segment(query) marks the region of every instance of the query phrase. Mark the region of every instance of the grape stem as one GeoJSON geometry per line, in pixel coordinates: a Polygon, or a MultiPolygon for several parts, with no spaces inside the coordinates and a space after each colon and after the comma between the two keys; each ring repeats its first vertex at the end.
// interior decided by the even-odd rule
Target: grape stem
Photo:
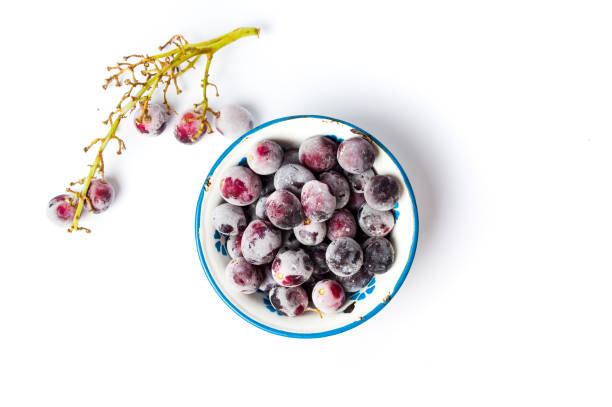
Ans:
{"type": "Polygon", "coordinates": [[[166,95],[171,83],[175,86],[177,94],[181,93],[177,83],[177,78],[195,66],[202,55],[206,55],[206,62],[204,76],[202,80],[203,96],[203,101],[195,105],[200,115],[201,125],[197,134],[192,137],[194,141],[198,139],[206,129],[212,132],[210,124],[206,118],[207,110],[215,114],[209,107],[207,94],[209,70],[213,55],[222,48],[241,38],[255,35],[259,36],[259,29],[252,27],[242,27],[234,30],[216,38],[203,42],[191,44],[181,35],[175,35],[165,44],[159,48],[160,52],[171,45],[174,49],[152,56],[135,54],[124,57],[122,61],[106,69],[115,72],[105,80],[104,89],[113,83],[117,86],[128,86],[128,90],[123,96],[114,110],[103,123],[110,124],[110,128],[105,137],[96,139],[83,150],[87,151],[99,142],[100,146],[87,176],[79,181],[83,186],[80,192],[71,191],[78,200],[75,214],[69,232],[83,230],[89,233],[89,229],[79,226],[79,219],[86,203],[91,206],[87,196],[88,189],[93,179],[98,175],[104,180],[104,168],[103,153],[110,141],[115,138],[119,145],[117,155],[125,149],[125,143],[115,135],[122,119],[139,104],[142,108],[142,115],[136,120],[143,120],[147,114],[148,103],[159,85],[163,85],[163,102],[170,114],[173,110],[168,103],[166,95]],[[122,81],[121,76],[129,72],[131,77],[122,81]],[[187,65],[181,70],[181,65],[186,61],[187,65]],[[129,62],[135,58],[137,62],[129,62]],[[143,68],[139,72],[136,68],[143,68]]]}

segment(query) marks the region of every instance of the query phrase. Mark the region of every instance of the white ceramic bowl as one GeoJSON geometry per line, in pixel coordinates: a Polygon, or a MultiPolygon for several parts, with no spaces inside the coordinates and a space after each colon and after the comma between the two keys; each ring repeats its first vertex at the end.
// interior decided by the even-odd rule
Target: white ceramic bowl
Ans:
{"type": "Polygon", "coordinates": [[[407,176],[393,155],[380,141],[352,124],[328,117],[308,115],[286,117],[268,122],[257,127],[235,141],[219,158],[212,167],[204,183],[197,204],[195,224],[196,242],[199,256],[207,278],[221,299],[242,318],[265,331],[284,336],[302,338],[323,337],[343,332],[361,324],[383,309],[395,295],[404,281],[414,258],[418,234],[418,218],[415,198],[407,176]],[[307,312],[300,316],[292,318],[280,315],[273,309],[265,293],[246,295],[233,291],[227,286],[224,276],[225,266],[230,260],[225,248],[225,237],[216,232],[211,221],[212,210],[223,201],[218,189],[218,179],[225,169],[246,161],[246,151],[253,142],[270,138],[285,147],[298,147],[302,141],[314,135],[327,135],[340,141],[355,137],[363,137],[369,139],[379,147],[374,165],[375,170],[380,174],[392,175],[401,183],[402,189],[398,204],[394,210],[396,215],[396,224],[390,236],[395,249],[395,262],[386,274],[376,275],[367,287],[356,293],[347,295],[348,299],[342,312],[324,315],[323,320],[315,312],[307,312]]]}

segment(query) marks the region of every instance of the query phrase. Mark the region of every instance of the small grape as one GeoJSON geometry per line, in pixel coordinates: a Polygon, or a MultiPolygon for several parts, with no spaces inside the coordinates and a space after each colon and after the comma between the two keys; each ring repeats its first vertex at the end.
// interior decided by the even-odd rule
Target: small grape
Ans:
{"type": "Polygon", "coordinates": [[[308,306],[308,296],[302,287],[285,287],[279,286],[271,289],[269,293],[269,300],[275,310],[286,316],[292,317],[302,315],[308,306]]]}
{"type": "Polygon", "coordinates": [[[285,189],[291,192],[297,196],[300,196],[303,185],[307,182],[315,179],[315,178],[311,171],[302,165],[294,164],[288,164],[281,166],[274,176],[274,185],[277,190],[285,189]]]}
{"type": "Polygon", "coordinates": [[[279,144],[271,140],[263,140],[254,144],[249,150],[247,156],[247,161],[250,168],[256,173],[260,175],[269,175],[275,173],[280,168],[283,158],[283,150],[279,144]]]}
{"type": "Polygon", "coordinates": [[[228,167],[223,173],[219,185],[221,195],[226,201],[234,205],[243,206],[251,204],[257,200],[261,191],[261,179],[251,169],[241,166],[228,167]]]}
{"type": "Polygon", "coordinates": [[[244,258],[240,257],[241,258],[232,259],[226,267],[225,272],[227,281],[232,288],[244,294],[251,294],[256,292],[263,279],[262,271],[259,267],[249,263],[244,258]]]}
{"type": "Polygon", "coordinates": [[[326,261],[329,268],[334,274],[341,276],[348,276],[354,274],[362,267],[363,261],[363,253],[361,248],[357,242],[353,239],[348,237],[340,237],[330,243],[326,251],[326,261]]]}
{"type": "Polygon", "coordinates": [[[386,273],[394,261],[395,255],[393,246],[390,241],[383,237],[371,237],[363,243],[364,259],[364,269],[371,273],[381,274],[386,273]]]}
{"type": "Polygon", "coordinates": [[[282,245],[281,250],[286,249],[296,249],[300,247],[300,243],[297,239],[293,231],[294,230],[282,230],[282,245]]]}
{"type": "Polygon", "coordinates": [[[263,269],[262,275],[263,273],[263,278],[261,284],[260,284],[258,289],[264,292],[268,292],[273,288],[278,286],[272,275],[271,264],[266,264],[268,265],[263,266],[262,265],[263,269]]]}
{"type": "Polygon", "coordinates": [[[233,260],[239,257],[243,257],[241,249],[242,231],[241,233],[236,234],[229,237],[226,243],[226,248],[229,255],[233,260]]]}
{"type": "Polygon", "coordinates": [[[281,229],[292,229],[303,222],[304,218],[304,214],[299,199],[293,194],[286,190],[277,190],[268,197],[265,204],[265,211],[268,218],[273,225],[281,229]]]}
{"type": "Polygon", "coordinates": [[[91,182],[87,192],[87,196],[91,203],[92,209],[94,213],[99,213],[107,210],[113,201],[115,196],[115,191],[112,185],[106,181],[99,179],[95,179],[91,181],[91,182]]]}
{"type": "Polygon", "coordinates": [[[270,195],[275,190],[274,181],[274,175],[265,175],[260,177],[262,184],[261,196],[265,196],[270,195]]]}
{"type": "Polygon", "coordinates": [[[201,135],[195,140],[193,138],[198,132],[202,123],[201,119],[202,114],[193,110],[189,110],[182,115],[175,129],[175,138],[180,142],[186,144],[192,144],[198,141],[202,138],[202,135],[206,133],[207,126],[205,124],[201,135]]]}
{"type": "Polygon", "coordinates": [[[332,170],[323,173],[319,175],[319,180],[324,183],[328,185],[330,189],[336,198],[336,209],[342,208],[348,203],[350,196],[351,191],[347,180],[344,176],[337,172],[332,170]]]}
{"type": "Polygon", "coordinates": [[[59,225],[67,225],[72,223],[76,210],[76,199],[72,196],[68,194],[62,194],[51,199],[48,204],[47,215],[50,220],[59,225]]]}
{"type": "Polygon", "coordinates": [[[225,235],[237,235],[245,229],[247,225],[246,217],[242,208],[228,203],[224,203],[214,208],[212,215],[212,221],[216,230],[225,235]]]}
{"type": "Polygon", "coordinates": [[[247,227],[243,233],[241,241],[241,250],[244,257],[249,263],[259,265],[265,264],[271,262],[274,258],[278,250],[281,246],[282,240],[280,231],[272,226],[269,222],[261,220],[253,220],[247,227]]]}
{"type": "Polygon", "coordinates": [[[260,196],[260,197],[256,202],[254,209],[253,216],[259,219],[267,220],[267,217],[265,211],[265,206],[268,196],[260,196]]]}
{"type": "Polygon", "coordinates": [[[317,172],[326,171],[332,168],[336,163],[336,152],[338,147],[336,143],[327,137],[321,136],[315,136],[307,139],[300,145],[299,152],[299,159],[302,164],[311,170],[317,172]]]}
{"type": "Polygon", "coordinates": [[[355,292],[360,290],[368,285],[374,275],[371,271],[367,270],[364,262],[364,266],[358,272],[346,277],[342,276],[336,276],[336,280],[341,284],[346,292],[355,292]]]}
{"type": "Polygon", "coordinates": [[[373,146],[369,142],[362,138],[358,137],[354,137],[342,142],[338,148],[337,153],[337,160],[341,167],[346,171],[353,174],[359,174],[371,169],[375,158],[375,151],[373,146]]]}
{"type": "Polygon", "coordinates": [[[380,237],[385,236],[391,232],[395,224],[395,218],[392,211],[378,211],[372,208],[366,203],[360,209],[358,213],[358,223],[361,228],[368,236],[375,237],[380,237]]]}
{"type": "Polygon", "coordinates": [[[282,165],[289,164],[296,164],[300,165],[301,164],[299,158],[299,150],[297,149],[289,149],[284,152],[283,162],[282,160],[282,165]]]}
{"type": "Polygon", "coordinates": [[[278,284],[287,287],[299,286],[300,285],[309,279],[313,272],[314,266],[312,261],[307,253],[302,249],[288,249],[281,252],[279,252],[272,263],[272,273],[275,280],[278,284]]]}
{"type": "Polygon", "coordinates": [[[354,216],[346,209],[336,210],[328,222],[327,233],[327,237],[332,241],[341,237],[347,237],[354,238],[357,231],[357,226],[354,216]]]}
{"type": "Polygon", "coordinates": [[[143,118],[142,105],[135,109],[133,116],[135,126],[140,133],[152,135],[156,136],[162,133],[166,126],[169,116],[167,108],[163,104],[155,103],[149,103],[147,107],[147,113],[143,118]]]}
{"type": "Polygon", "coordinates": [[[219,110],[219,114],[215,119],[215,126],[218,132],[223,135],[230,138],[237,138],[254,128],[254,121],[250,112],[242,106],[229,104],[224,106],[219,110]]]}
{"type": "Polygon", "coordinates": [[[336,199],[327,184],[316,180],[311,180],[304,184],[301,194],[301,202],[305,216],[315,222],[322,222],[328,220],[332,215],[336,207],[336,199]]]}
{"type": "Polygon", "coordinates": [[[314,264],[313,274],[318,276],[322,276],[330,271],[326,259],[326,251],[329,245],[328,243],[324,242],[314,246],[306,247],[306,250],[314,264]]]}
{"type": "Polygon", "coordinates": [[[293,231],[297,240],[304,245],[311,246],[318,245],[325,239],[327,228],[325,222],[313,222],[309,219],[307,219],[299,225],[294,228],[293,231]]]}
{"type": "Polygon", "coordinates": [[[333,280],[327,279],[317,282],[315,285],[312,292],[312,299],[315,306],[317,308],[324,313],[335,313],[341,308],[345,301],[345,294],[341,285],[333,280]]]}
{"type": "Polygon", "coordinates": [[[350,198],[346,206],[346,208],[350,210],[355,213],[358,212],[358,211],[365,202],[365,198],[363,193],[357,193],[353,191],[354,192],[351,192],[350,198]]]}
{"type": "Polygon", "coordinates": [[[348,178],[352,191],[358,193],[364,193],[366,184],[370,179],[376,175],[374,170],[370,169],[360,174],[348,174],[348,178]]]}
{"type": "Polygon", "coordinates": [[[399,184],[397,182],[393,177],[385,175],[376,175],[367,182],[364,192],[365,199],[369,206],[376,210],[383,211],[392,209],[399,200],[400,190],[399,184]]]}

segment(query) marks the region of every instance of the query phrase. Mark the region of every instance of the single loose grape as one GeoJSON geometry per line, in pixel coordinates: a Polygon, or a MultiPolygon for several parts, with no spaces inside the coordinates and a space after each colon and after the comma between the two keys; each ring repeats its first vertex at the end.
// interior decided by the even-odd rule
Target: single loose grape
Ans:
{"type": "Polygon", "coordinates": [[[220,233],[227,235],[237,235],[245,229],[247,225],[246,217],[242,208],[228,203],[224,203],[214,208],[212,215],[212,221],[215,228],[220,233]]]}
{"type": "Polygon", "coordinates": [[[284,315],[291,317],[298,316],[304,313],[308,306],[308,296],[302,287],[286,287],[278,286],[272,288],[269,293],[269,300],[275,310],[284,315]]]}
{"type": "Polygon", "coordinates": [[[346,209],[339,209],[334,212],[332,216],[328,221],[327,236],[332,241],[341,237],[346,237],[355,238],[357,231],[357,225],[354,216],[346,209]]]}
{"type": "Polygon", "coordinates": [[[373,277],[373,273],[365,268],[365,262],[363,267],[357,272],[349,276],[336,276],[336,280],[341,284],[346,292],[355,292],[360,290],[366,287],[373,277]]]}
{"type": "Polygon", "coordinates": [[[365,198],[363,193],[357,193],[353,191],[352,191],[348,202],[346,206],[346,208],[350,210],[354,213],[358,212],[358,211],[365,202],[365,198]]]}
{"type": "Polygon", "coordinates": [[[324,183],[328,185],[330,189],[336,198],[336,209],[342,208],[348,203],[350,196],[351,190],[348,182],[346,178],[341,174],[335,171],[331,170],[319,175],[319,180],[324,183]]]}
{"type": "Polygon", "coordinates": [[[312,292],[312,299],[315,307],[324,313],[335,313],[341,308],[345,301],[345,294],[341,285],[333,280],[328,279],[317,282],[315,285],[312,292]]]}
{"type": "Polygon", "coordinates": [[[300,145],[299,152],[299,159],[302,164],[312,170],[317,172],[326,171],[332,168],[336,163],[336,152],[338,147],[336,143],[327,137],[321,136],[315,136],[307,139],[300,145]]]}
{"type": "Polygon", "coordinates": [[[392,209],[399,200],[400,192],[400,188],[398,182],[393,177],[386,175],[376,175],[367,182],[364,192],[365,199],[369,206],[376,210],[383,211],[392,209]]]}
{"type": "Polygon", "coordinates": [[[262,275],[263,273],[263,278],[261,284],[260,284],[258,289],[264,292],[268,292],[273,288],[278,286],[272,275],[271,264],[267,264],[267,265],[262,266],[263,270],[262,275]]]}
{"type": "Polygon", "coordinates": [[[67,225],[72,223],[76,211],[77,203],[73,196],[66,194],[61,194],[51,199],[48,204],[47,215],[51,221],[59,225],[67,225]]]}
{"type": "Polygon", "coordinates": [[[304,184],[301,194],[301,202],[305,216],[315,222],[322,222],[328,220],[332,215],[336,207],[336,199],[327,184],[316,180],[311,180],[304,184]]]}
{"type": "Polygon", "coordinates": [[[326,234],[327,227],[325,222],[313,222],[309,219],[305,219],[302,223],[294,228],[293,231],[297,240],[303,245],[312,246],[320,244],[325,238],[326,234]]]}
{"type": "Polygon", "coordinates": [[[284,152],[283,162],[282,160],[282,165],[289,164],[296,164],[301,165],[299,158],[299,150],[297,149],[289,149],[284,152]]]}
{"type": "Polygon", "coordinates": [[[228,167],[223,173],[219,185],[220,192],[223,198],[228,202],[235,205],[242,206],[249,205],[257,200],[261,191],[261,179],[251,169],[241,166],[228,167]]]}
{"type": "Polygon", "coordinates": [[[394,261],[395,255],[393,246],[390,241],[383,237],[371,237],[363,243],[364,259],[364,269],[372,273],[381,274],[386,273],[394,261]]]}
{"type": "Polygon", "coordinates": [[[222,107],[219,111],[219,115],[215,117],[215,127],[219,133],[229,138],[237,138],[254,128],[254,121],[250,112],[245,108],[238,105],[230,104],[222,107]]]}
{"type": "Polygon", "coordinates": [[[279,144],[271,140],[263,140],[254,144],[249,150],[247,156],[247,162],[250,168],[256,173],[260,175],[269,175],[275,173],[280,168],[283,158],[283,150],[279,144]]]}
{"type": "Polygon", "coordinates": [[[363,253],[361,248],[357,242],[353,239],[348,237],[340,237],[330,243],[326,251],[326,261],[329,268],[334,274],[341,276],[348,276],[354,274],[362,267],[363,261],[363,253]]]}
{"type": "Polygon", "coordinates": [[[259,267],[249,263],[244,258],[240,257],[241,258],[232,259],[225,268],[226,279],[228,282],[230,287],[244,294],[251,294],[256,292],[263,279],[263,276],[259,267]]]}
{"type": "Polygon", "coordinates": [[[365,191],[365,187],[367,183],[370,179],[376,175],[374,170],[370,169],[360,174],[348,174],[348,178],[352,191],[359,193],[363,193],[365,191]]]}
{"type": "Polygon", "coordinates": [[[284,230],[291,229],[301,224],[304,219],[304,215],[300,201],[294,194],[286,190],[277,190],[268,197],[265,204],[265,208],[266,216],[274,226],[284,230]]]}
{"type": "Polygon", "coordinates": [[[373,146],[369,142],[362,138],[358,137],[354,137],[342,142],[338,148],[337,153],[337,160],[341,167],[346,171],[353,174],[359,174],[371,169],[375,158],[375,151],[373,146]]]}
{"type": "Polygon", "coordinates": [[[242,232],[235,235],[231,235],[228,239],[226,243],[226,248],[229,255],[233,260],[239,257],[243,257],[242,254],[241,248],[242,232]]]}
{"type": "Polygon", "coordinates": [[[142,105],[135,109],[133,116],[135,126],[140,133],[156,136],[162,133],[166,126],[168,120],[170,116],[167,109],[164,105],[157,103],[149,103],[147,107],[147,111],[143,118],[142,105]]]}
{"type": "Polygon", "coordinates": [[[200,140],[206,132],[207,126],[205,124],[201,135],[196,139],[194,139],[198,132],[202,123],[201,118],[202,118],[202,114],[193,110],[190,110],[182,114],[175,129],[175,138],[180,142],[184,144],[192,144],[200,140]]]}
{"type": "Polygon", "coordinates": [[[358,222],[360,227],[368,236],[375,237],[380,237],[385,236],[391,232],[395,224],[395,218],[392,211],[379,211],[374,209],[366,203],[361,206],[361,207],[358,213],[358,222]]]}
{"type": "Polygon", "coordinates": [[[313,274],[319,276],[325,275],[330,271],[326,259],[326,251],[330,243],[323,242],[315,246],[306,247],[306,250],[314,264],[313,274]]]}
{"type": "Polygon", "coordinates": [[[307,182],[315,179],[315,178],[311,171],[302,165],[294,164],[288,164],[281,166],[274,176],[274,185],[277,190],[285,189],[291,192],[297,196],[300,196],[303,185],[307,182]]]}
{"type": "Polygon", "coordinates": [[[91,182],[87,192],[87,196],[91,204],[92,209],[94,213],[99,213],[107,210],[113,201],[115,196],[115,191],[112,185],[106,181],[99,179],[95,179],[91,181],[91,182]]]}
{"type": "Polygon", "coordinates": [[[278,253],[272,264],[272,273],[275,280],[278,284],[287,287],[299,286],[300,285],[309,279],[313,272],[314,266],[312,261],[307,253],[302,249],[288,249],[278,253]]]}
{"type": "Polygon", "coordinates": [[[260,265],[271,262],[274,258],[278,250],[281,246],[282,240],[280,231],[272,226],[269,222],[261,220],[253,220],[247,227],[243,233],[241,241],[241,250],[244,257],[249,263],[260,265]]]}

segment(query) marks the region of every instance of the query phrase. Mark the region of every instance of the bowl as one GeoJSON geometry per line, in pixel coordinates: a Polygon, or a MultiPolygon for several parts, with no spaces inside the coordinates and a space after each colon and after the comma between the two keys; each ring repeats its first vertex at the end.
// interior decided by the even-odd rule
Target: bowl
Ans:
{"type": "Polygon", "coordinates": [[[282,336],[298,338],[313,338],[329,336],[349,330],[367,321],[385,307],[396,294],[406,278],[414,258],[418,236],[418,215],[414,194],[406,174],[393,154],[377,139],[360,128],[344,121],[324,116],[304,115],[280,118],[260,125],[236,140],[224,151],[214,164],[205,180],[198,199],[195,218],[195,235],[198,254],[206,276],[216,293],[235,313],[251,324],[268,332],[282,336]],[[265,139],[271,139],[288,148],[297,148],[304,139],[316,135],[325,135],[340,142],[353,137],[364,137],[378,146],[374,167],[378,174],[393,175],[401,184],[400,200],[394,209],[396,224],[389,237],[395,249],[395,261],[387,273],[375,275],[367,287],[356,293],[348,293],[345,305],[337,314],[324,314],[322,319],[316,312],[307,312],[297,317],[287,317],[277,313],[271,305],[267,295],[261,292],[249,295],[232,291],[225,282],[224,274],[225,268],[230,259],[227,253],[225,237],[216,231],[211,221],[213,209],[223,201],[218,189],[219,178],[226,168],[246,162],[246,151],[252,143],[265,139]]]}

